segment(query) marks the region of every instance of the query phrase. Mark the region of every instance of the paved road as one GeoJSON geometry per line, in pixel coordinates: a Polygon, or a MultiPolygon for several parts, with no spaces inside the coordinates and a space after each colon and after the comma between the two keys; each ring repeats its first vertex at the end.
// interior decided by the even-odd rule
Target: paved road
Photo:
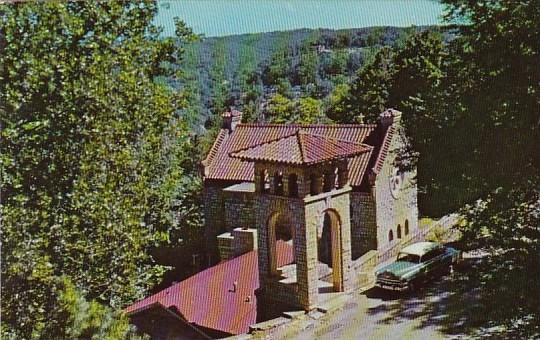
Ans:
{"type": "Polygon", "coordinates": [[[372,288],[362,293],[355,294],[353,299],[341,310],[325,316],[313,324],[311,328],[303,332],[299,338],[304,339],[379,339],[383,340],[402,339],[459,339],[466,338],[464,326],[469,325],[477,317],[475,301],[477,295],[475,289],[466,286],[466,273],[471,267],[465,266],[451,275],[440,278],[426,285],[414,293],[395,293],[376,288],[372,288]]]}

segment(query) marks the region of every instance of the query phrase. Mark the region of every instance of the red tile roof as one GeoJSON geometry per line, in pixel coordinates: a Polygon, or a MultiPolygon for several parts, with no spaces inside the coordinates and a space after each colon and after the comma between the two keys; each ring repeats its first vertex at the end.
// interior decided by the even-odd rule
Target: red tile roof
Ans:
{"type": "MultiPolygon", "coordinates": [[[[377,125],[371,124],[347,124],[325,125],[320,124],[304,125],[292,124],[288,125],[276,124],[239,124],[233,131],[220,141],[216,141],[209,154],[211,158],[205,165],[205,178],[210,179],[236,181],[253,181],[254,171],[252,162],[230,157],[232,152],[249,148],[253,146],[288,137],[300,130],[304,133],[355,143],[363,143],[374,146],[372,142],[366,142],[369,136],[377,130],[377,125]]],[[[349,177],[352,185],[357,186],[361,184],[373,151],[368,151],[349,158],[349,177]]]]}
{"type": "MultiPolygon", "coordinates": [[[[250,325],[256,323],[257,310],[255,292],[259,285],[257,251],[255,250],[204,270],[181,282],[175,284],[151,296],[137,302],[125,309],[126,314],[134,314],[145,310],[153,305],[160,304],[167,308],[175,307],[188,322],[210,329],[231,334],[240,334],[248,332],[250,325]],[[236,292],[231,292],[234,281],[238,282],[236,292]],[[249,295],[252,302],[245,302],[249,295]]],[[[293,253],[292,246],[282,241],[277,241],[277,258],[278,266],[283,266],[293,262],[293,253]]]]}
{"type": "Polygon", "coordinates": [[[360,154],[370,150],[372,147],[355,142],[347,141],[321,135],[314,134],[297,129],[293,134],[270,141],[257,144],[244,149],[231,152],[229,156],[250,161],[266,161],[291,164],[303,165],[312,164],[343,157],[348,157],[360,154]]]}
{"type": "Polygon", "coordinates": [[[221,129],[218,134],[207,156],[202,162],[204,166],[206,166],[212,163],[213,159],[214,159],[219,148],[219,146],[227,136],[229,132],[225,129],[221,129]]]}

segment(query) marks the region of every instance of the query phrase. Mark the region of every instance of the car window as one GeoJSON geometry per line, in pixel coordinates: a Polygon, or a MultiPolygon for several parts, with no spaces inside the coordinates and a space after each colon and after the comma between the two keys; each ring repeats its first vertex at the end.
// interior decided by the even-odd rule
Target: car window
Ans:
{"type": "Polygon", "coordinates": [[[444,250],[445,249],[439,248],[431,251],[422,256],[422,262],[425,262],[430,260],[442,254],[443,254],[444,250]]]}
{"type": "Polygon", "coordinates": [[[400,261],[416,263],[419,263],[420,261],[420,256],[411,254],[403,253],[399,253],[397,260],[400,261]]]}

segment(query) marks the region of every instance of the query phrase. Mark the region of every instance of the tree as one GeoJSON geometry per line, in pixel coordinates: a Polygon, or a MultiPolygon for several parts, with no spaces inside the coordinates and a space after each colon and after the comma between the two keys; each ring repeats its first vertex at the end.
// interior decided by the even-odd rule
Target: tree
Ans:
{"type": "Polygon", "coordinates": [[[268,100],[266,111],[266,117],[269,122],[278,123],[282,123],[289,122],[294,114],[294,105],[292,101],[286,97],[278,93],[277,93],[268,100]]]}
{"type": "Polygon", "coordinates": [[[385,109],[387,105],[392,78],[395,69],[393,63],[393,50],[388,47],[384,47],[378,52],[371,63],[365,65],[357,74],[350,86],[350,90],[347,99],[342,101],[343,107],[336,108],[334,112],[341,112],[346,114],[332,117],[336,122],[351,123],[357,121],[363,121],[366,116],[371,121],[381,112],[385,109]]]}
{"type": "Polygon", "coordinates": [[[320,100],[309,97],[302,97],[297,101],[296,116],[294,122],[304,124],[310,124],[317,123],[321,121],[323,117],[322,106],[322,101],[320,100]]]}
{"type": "MultiPolygon", "coordinates": [[[[76,287],[66,277],[55,279],[55,280],[46,286],[51,289],[48,293],[54,297],[53,308],[48,315],[48,320],[40,325],[39,329],[34,330],[33,337],[37,337],[49,339],[108,339],[112,340],[119,339],[145,339],[148,337],[143,337],[136,334],[134,327],[130,325],[127,316],[120,312],[116,312],[96,301],[87,301],[76,287]]],[[[2,330],[2,335],[7,339],[19,339],[19,335],[8,330],[2,330]]]]}
{"type": "MultiPolygon", "coordinates": [[[[230,90],[230,83],[226,75],[227,64],[226,55],[226,41],[222,39],[215,43],[212,50],[212,57],[213,63],[210,74],[212,79],[212,92],[211,105],[214,115],[220,117],[222,113],[228,110],[230,105],[232,104],[230,90]]],[[[214,117],[215,122],[220,121],[214,117]]]]}
{"type": "Polygon", "coordinates": [[[68,326],[53,313],[57,305],[55,290],[57,279],[66,276],[85,298],[117,308],[143,296],[159,279],[165,268],[156,265],[149,251],[170,239],[173,204],[178,188],[186,179],[183,167],[189,154],[183,148],[191,142],[184,123],[176,114],[184,100],[159,80],[174,75],[172,64],[181,62],[182,42],[190,40],[189,33],[177,43],[172,39],[160,39],[158,30],[150,24],[157,10],[155,1],[119,2],[53,2],[0,4],[0,90],[2,198],[2,330],[19,338],[48,338],[47,334],[63,333],[68,326]],[[58,329],[44,331],[49,324],[58,329]]]}
{"type": "Polygon", "coordinates": [[[333,76],[342,75],[347,75],[347,64],[349,56],[348,52],[343,50],[337,50],[330,55],[330,59],[324,67],[326,73],[333,76]]]}
{"type": "Polygon", "coordinates": [[[280,32],[276,42],[275,43],[275,47],[272,55],[266,65],[263,66],[263,79],[266,85],[277,85],[284,80],[289,81],[289,77],[291,73],[291,58],[289,46],[289,33],[285,32],[280,32]]]}
{"type": "Polygon", "coordinates": [[[303,45],[301,54],[300,55],[300,60],[297,66],[297,77],[301,85],[305,85],[312,84],[316,83],[319,62],[317,54],[312,45],[311,40],[307,40],[303,45]]]}
{"type": "Polygon", "coordinates": [[[348,104],[347,99],[349,95],[350,88],[348,84],[339,84],[335,86],[332,92],[328,97],[326,107],[326,115],[331,119],[335,121],[343,121],[352,109],[348,104]]]}
{"type": "Polygon", "coordinates": [[[484,318],[490,326],[504,325],[511,338],[536,338],[540,333],[540,307],[538,303],[540,296],[540,284],[538,280],[540,272],[540,178],[535,176],[512,188],[500,188],[474,204],[467,205],[463,211],[466,221],[460,228],[463,234],[463,240],[469,248],[485,250],[489,254],[480,265],[479,269],[468,274],[471,282],[481,289],[481,302],[484,307],[484,318]]]}
{"type": "Polygon", "coordinates": [[[540,335],[540,311],[536,302],[540,296],[540,286],[538,282],[538,271],[540,260],[539,212],[540,166],[540,73],[537,68],[540,63],[540,2],[532,0],[515,2],[507,0],[488,1],[444,0],[450,9],[448,20],[469,23],[459,27],[460,35],[452,44],[457,56],[460,96],[454,99],[460,102],[459,119],[466,128],[461,135],[474,156],[473,171],[468,175],[484,192],[479,201],[463,210],[467,219],[462,228],[465,243],[470,247],[486,250],[489,255],[480,269],[470,275],[479,282],[487,306],[485,312],[494,325],[504,324],[510,331],[515,331],[514,338],[532,338],[540,335]],[[489,310],[492,305],[497,305],[497,310],[489,310]]]}

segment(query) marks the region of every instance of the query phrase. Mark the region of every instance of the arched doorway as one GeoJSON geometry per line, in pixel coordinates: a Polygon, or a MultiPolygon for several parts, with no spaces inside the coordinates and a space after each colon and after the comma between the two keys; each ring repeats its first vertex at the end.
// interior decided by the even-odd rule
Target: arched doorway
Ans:
{"type": "Polygon", "coordinates": [[[273,213],[268,220],[267,224],[268,236],[268,256],[269,274],[276,276],[283,276],[291,282],[296,282],[296,274],[294,245],[295,233],[294,226],[286,215],[279,213],[273,213]]]}
{"type": "Polygon", "coordinates": [[[332,269],[332,252],[331,221],[330,215],[327,213],[325,213],[323,219],[323,223],[321,235],[318,241],[318,255],[319,261],[327,265],[332,269]]]}
{"type": "Polygon", "coordinates": [[[322,228],[318,238],[318,259],[321,264],[326,264],[331,270],[332,286],[334,292],[338,292],[343,291],[342,260],[341,228],[341,224],[339,216],[334,210],[328,210],[324,212],[322,223],[322,228]]]}

